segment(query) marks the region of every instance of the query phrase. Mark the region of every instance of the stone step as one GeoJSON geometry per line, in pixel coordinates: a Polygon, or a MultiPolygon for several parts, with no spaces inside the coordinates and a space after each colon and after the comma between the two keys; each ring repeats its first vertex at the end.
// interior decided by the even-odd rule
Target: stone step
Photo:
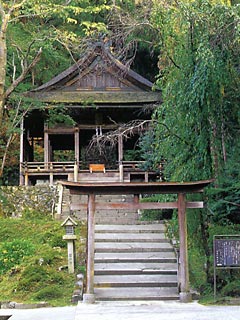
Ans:
{"type": "Polygon", "coordinates": [[[146,242],[141,242],[143,243],[137,242],[123,242],[125,243],[119,242],[96,242],[95,245],[95,251],[96,253],[101,252],[131,252],[172,252],[173,248],[170,243],[166,243],[146,242]]]}
{"type": "MultiPolygon", "coordinates": [[[[134,301],[141,300],[179,300],[179,296],[178,293],[177,288],[171,287],[167,288],[145,287],[144,289],[135,287],[129,288],[124,287],[122,288],[95,288],[95,293],[98,301],[123,301],[130,300],[134,301]]],[[[160,320],[160,314],[159,317],[160,320]]]]}
{"type": "Polygon", "coordinates": [[[134,263],[126,263],[120,262],[122,263],[96,263],[95,266],[95,275],[100,275],[107,274],[105,275],[116,274],[150,274],[177,274],[176,263],[163,263],[163,264],[148,262],[142,263],[138,262],[134,263]]]}
{"type": "Polygon", "coordinates": [[[94,277],[94,286],[97,287],[176,287],[177,285],[177,275],[121,275],[99,275],[94,277]]]}
{"type": "Polygon", "coordinates": [[[111,233],[96,233],[95,236],[95,241],[98,242],[148,242],[168,242],[170,241],[164,237],[166,236],[162,233],[158,234],[159,233],[137,233],[133,234],[129,233],[119,233],[115,234],[111,233]]]}
{"type": "Polygon", "coordinates": [[[94,262],[95,266],[94,275],[94,285],[96,297],[98,301],[144,300],[179,300],[177,273],[177,260],[174,249],[165,234],[165,223],[147,224],[140,223],[132,225],[117,225],[113,224],[109,225],[100,224],[95,226],[95,255],[94,262]]]}
{"type": "Polygon", "coordinates": [[[117,253],[113,252],[95,253],[95,263],[100,263],[129,262],[127,263],[136,262],[142,262],[149,261],[147,262],[168,263],[176,263],[177,261],[175,254],[172,250],[171,252],[134,252],[136,253],[128,252],[124,253],[120,252],[117,253]]]}
{"type": "Polygon", "coordinates": [[[108,233],[164,233],[166,228],[163,222],[158,224],[147,224],[127,225],[103,225],[99,224],[95,226],[95,233],[101,233],[99,232],[108,233]]]}

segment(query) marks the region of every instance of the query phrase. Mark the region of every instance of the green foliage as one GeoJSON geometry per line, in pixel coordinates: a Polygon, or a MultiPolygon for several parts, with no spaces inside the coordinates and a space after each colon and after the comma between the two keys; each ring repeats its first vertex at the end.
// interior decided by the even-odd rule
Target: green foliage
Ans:
{"type": "Polygon", "coordinates": [[[223,170],[223,174],[219,177],[217,187],[208,190],[209,202],[209,207],[211,211],[213,221],[219,223],[219,224],[240,223],[239,212],[240,214],[240,167],[239,160],[240,154],[239,141],[235,144],[237,145],[232,148],[231,152],[228,156],[228,160],[223,170]]]}
{"type": "MultiPolygon", "coordinates": [[[[164,220],[168,220],[172,218],[173,214],[173,210],[171,209],[164,209],[160,210],[152,209],[144,209],[146,210],[142,210],[141,213],[140,219],[144,221],[164,220]]],[[[141,202],[157,202],[166,201],[166,196],[164,195],[154,195],[150,196],[144,197],[141,199],[141,202]]],[[[170,197],[167,197],[169,202],[170,197]]]]}
{"type": "Polygon", "coordinates": [[[235,280],[229,283],[225,286],[223,288],[221,294],[222,292],[222,295],[226,297],[226,296],[239,297],[240,295],[240,290],[239,292],[240,284],[240,280],[235,280]]]}
{"type": "Polygon", "coordinates": [[[163,94],[164,103],[156,112],[159,124],[156,128],[159,139],[159,145],[156,149],[156,157],[164,155],[167,159],[167,172],[172,180],[190,180],[205,179],[221,173],[223,164],[226,160],[225,153],[236,142],[239,123],[238,105],[239,93],[237,89],[239,85],[239,75],[238,71],[239,59],[239,31],[237,27],[239,20],[239,8],[216,4],[206,0],[207,1],[181,2],[174,6],[164,7],[158,4],[154,7],[153,16],[153,22],[158,28],[161,36],[162,52],[159,63],[160,73],[157,83],[163,94]]]}
{"type": "Polygon", "coordinates": [[[135,161],[139,159],[140,157],[140,151],[138,150],[133,149],[135,150],[124,150],[124,161],[135,161]]]}
{"type": "MultiPolygon", "coordinates": [[[[0,238],[1,244],[0,249],[1,253],[0,258],[0,293],[2,302],[12,300],[22,302],[36,302],[40,300],[50,301],[51,305],[64,305],[69,304],[75,285],[75,276],[68,274],[68,270],[60,271],[61,267],[67,265],[67,250],[66,241],[61,240],[64,231],[59,222],[51,219],[40,219],[37,213],[35,218],[33,215],[30,220],[25,218],[17,219],[0,219],[0,238]]],[[[77,255],[84,260],[79,262],[84,265],[85,255],[83,251],[77,255]]],[[[79,236],[79,229],[75,231],[79,236]]],[[[80,247],[76,244],[77,250],[80,247]]]]}
{"type": "Polygon", "coordinates": [[[38,300],[44,300],[42,301],[50,300],[50,301],[54,299],[60,298],[62,295],[62,289],[57,285],[52,285],[48,287],[46,287],[40,290],[34,294],[34,298],[38,300]]]}
{"type": "Polygon", "coordinates": [[[59,107],[52,107],[47,110],[48,112],[48,123],[49,127],[54,127],[56,124],[61,125],[61,124],[67,126],[74,126],[75,123],[71,116],[68,113],[68,111],[66,107],[62,106],[57,106],[59,107]]]}
{"type": "Polygon", "coordinates": [[[0,246],[0,253],[1,251],[0,259],[0,274],[3,274],[7,272],[12,268],[18,265],[23,261],[25,257],[32,255],[35,251],[35,248],[30,241],[26,240],[19,240],[17,239],[10,242],[3,242],[0,246]]]}
{"type": "Polygon", "coordinates": [[[7,198],[3,193],[1,189],[0,190],[0,216],[1,218],[4,217],[8,216],[9,212],[11,212],[14,206],[13,207],[13,203],[12,205],[7,198]],[[8,209],[7,213],[5,209],[7,207],[8,209]]]}
{"type": "Polygon", "coordinates": [[[65,242],[62,238],[62,230],[58,227],[60,226],[56,226],[49,230],[48,230],[41,235],[39,240],[40,240],[41,243],[46,244],[47,244],[53,248],[56,247],[65,248],[66,246],[66,240],[65,242]]]}
{"type": "Polygon", "coordinates": [[[140,219],[144,221],[159,221],[161,220],[170,219],[172,215],[172,210],[156,210],[144,209],[146,210],[142,210],[140,219]]]}
{"type": "Polygon", "coordinates": [[[34,209],[26,207],[23,211],[22,216],[25,220],[29,220],[30,221],[34,219],[34,220],[38,219],[45,220],[45,219],[49,219],[49,213],[45,211],[43,212],[36,209],[34,209]]]}
{"type": "Polygon", "coordinates": [[[158,142],[156,134],[156,131],[152,128],[153,129],[148,131],[140,137],[139,143],[140,153],[144,161],[143,168],[145,170],[152,170],[157,169],[157,163],[159,159],[159,155],[160,154],[156,155],[156,151],[158,142]]]}

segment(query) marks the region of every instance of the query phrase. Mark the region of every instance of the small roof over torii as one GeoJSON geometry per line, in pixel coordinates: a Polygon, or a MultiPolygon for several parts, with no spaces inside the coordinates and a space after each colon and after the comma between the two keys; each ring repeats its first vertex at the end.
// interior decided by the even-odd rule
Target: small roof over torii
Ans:
{"type": "Polygon", "coordinates": [[[205,187],[206,187],[215,180],[209,179],[211,180],[206,180],[190,182],[131,182],[123,183],[125,182],[107,183],[85,183],[65,181],[59,182],[66,187],[72,192],[78,194],[141,194],[167,194],[190,193],[202,193],[205,187]]]}
{"type": "Polygon", "coordinates": [[[55,103],[84,104],[85,106],[89,104],[104,104],[108,103],[112,104],[127,103],[152,103],[161,101],[161,91],[152,92],[153,83],[149,81],[116,59],[109,46],[101,42],[98,42],[89,49],[88,52],[84,55],[73,65],[46,83],[37,88],[30,91],[25,95],[44,102],[55,103]]]}

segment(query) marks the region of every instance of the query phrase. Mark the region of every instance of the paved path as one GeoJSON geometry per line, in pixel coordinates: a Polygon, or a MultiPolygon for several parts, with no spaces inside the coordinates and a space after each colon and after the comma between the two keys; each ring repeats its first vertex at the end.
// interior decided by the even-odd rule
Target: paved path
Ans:
{"type": "Polygon", "coordinates": [[[183,304],[179,302],[166,302],[162,301],[160,302],[150,302],[152,303],[144,302],[129,303],[123,302],[119,303],[115,302],[97,303],[93,305],[79,304],[76,310],[76,315],[75,320],[81,320],[85,319],[90,320],[160,320],[222,320],[220,319],[229,320],[240,320],[240,307],[233,306],[223,307],[214,306],[208,307],[200,305],[195,302],[187,304],[183,304]]]}
{"type": "Polygon", "coordinates": [[[160,302],[102,302],[91,305],[79,303],[77,307],[47,308],[22,310],[16,309],[0,309],[0,315],[12,314],[11,320],[147,320],[223,320],[240,320],[240,306],[203,306],[195,302],[187,304],[183,304],[178,302],[166,302],[162,301],[160,302]]]}
{"type": "Polygon", "coordinates": [[[70,306],[68,307],[44,308],[32,309],[0,309],[0,315],[12,315],[9,320],[74,320],[75,316],[76,307],[74,306],[70,306]]]}

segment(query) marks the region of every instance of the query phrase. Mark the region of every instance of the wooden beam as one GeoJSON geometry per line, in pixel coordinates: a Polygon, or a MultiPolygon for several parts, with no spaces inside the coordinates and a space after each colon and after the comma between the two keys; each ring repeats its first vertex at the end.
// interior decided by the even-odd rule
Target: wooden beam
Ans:
{"type": "Polygon", "coordinates": [[[200,208],[204,208],[204,202],[202,201],[196,201],[192,202],[186,202],[186,208],[193,209],[200,208]]]}
{"type": "Polygon", "coordinates": [[[62,127],[58,127],[56,128],[46,128],[45,131],[49,134],[61,135],[65,135],[67,134],[71,135],[75,133],[75,128],[71,127],[72,128],[62,127]]]}
{"type": "MultiPolygon", "coordinates": [[[[110,210],[114,209],[125,210],[125,209],[134,210],[138,209],[143,210],[150,209],[154,210],[154,209],[158,210],[163,209],[177,209],[178,207],[178,202],[161,202],[163,203],[155,202],[139,202],[141,203],[136,202],[110,203],[106,203],[96,202],[95,205],[96,210],[110,210]]],[[[200,202],[186,202],[186,208],[203,208],[203,202],[199,201],[200,202]]],[[[75,211],[83,209],[87,210],[87,204],[80,203],[78,204],[71,204],[71,210],[75,211]]]]}
{"type": "Polygon", "coordinates": [[[95,103],[111,103],[115,104],[124,103],[149,103],[156,102],[161,100],[161,93],[157,92],[149,92],[139,91],[127,92],[119,91],[115,92],[97,91],[59,91],[55,90],[55,91],[44,92],[40,93],[31,93],[28,95],[41,101],[47,102],[58,103],[82,103],[92,105],[95,103]]]}

